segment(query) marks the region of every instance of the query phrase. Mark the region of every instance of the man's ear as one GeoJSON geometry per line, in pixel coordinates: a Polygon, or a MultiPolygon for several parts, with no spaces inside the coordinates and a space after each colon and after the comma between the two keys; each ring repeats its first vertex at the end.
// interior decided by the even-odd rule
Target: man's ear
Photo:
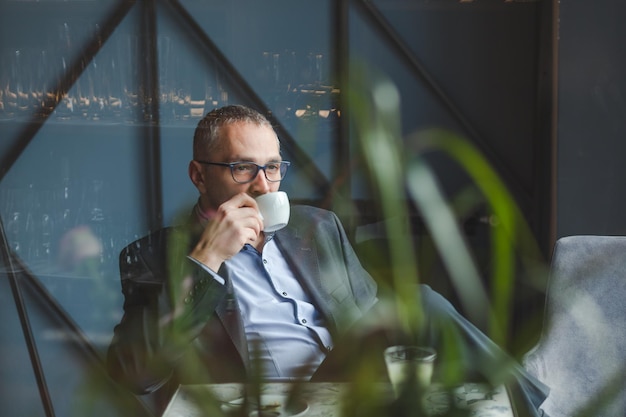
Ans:
{"type": "Polygon", "coordinates": [[[201,164],[191,159],[188,166],[188,174],[190,179],[194,185],[200,193],[204,193],[206,188],[205,185],[205,181],[204,176],[202,170],[201,164]]]}

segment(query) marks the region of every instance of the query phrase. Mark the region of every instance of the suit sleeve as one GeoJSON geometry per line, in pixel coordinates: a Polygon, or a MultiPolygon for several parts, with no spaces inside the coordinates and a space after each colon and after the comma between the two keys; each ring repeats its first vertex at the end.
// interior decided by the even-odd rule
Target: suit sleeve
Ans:
{"type": "Polygon", "coordinates": [[[458,312],[449,301],[426,285],[421,285],[421,296],[425,313],[427,317],[428,337],[432,345],[436,347],[439,356],[438,361],[439,372],[449,376],[460,370],[464,373],[457,376],[461,381],[480,379],[485,380],[495,385],[506,385],[520,415],[535,417],[541,415],[540,406],[547,396],[549,391],[548,387],[531,375],[502,349],[458,312]]]}
{"type": "Polygon", "coordinates": [[[377,303],[377,284],[367,271],[363,267],[354,250],[346,234],[344,229],[336,215],[332,213],[333,218],[336,223],[342,247],[342,251],[353,295],[356,302],[363,313],[371,309],[377,303]]]}
{"type": "Polygon", "coordinates": [[[164,239],[171,239],[171,233],[165,233],[132,244],[120,254],[120,267],[124,305],[124,315],[114,330],[114,336],[107,353],[107,368],[111,377],[137,394],[145,394],[155,391],[169,379],[176,364],[207,322],[226,293],[225,287],[194,261],[186,257],[173,254],[171,247],[166,249],[164,239]],[[171,257],[177,261],[167,263],[162,260],[171,257]]]}

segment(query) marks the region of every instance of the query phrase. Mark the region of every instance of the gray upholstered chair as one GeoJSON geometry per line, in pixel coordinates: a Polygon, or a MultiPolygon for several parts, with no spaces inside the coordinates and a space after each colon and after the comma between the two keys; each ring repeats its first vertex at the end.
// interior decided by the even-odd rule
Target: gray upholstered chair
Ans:
{"type": "Polygon", "coordinates": [[[593,416],[598,417],[626,416],[626,237],[608,236],[571,236],[558,239],[554,250],[546,299],[546,306],[542,333],[537,345],[524,356],[523,364],[527,370],[550,387],[551,392],[541,408],[551,417],[593,416]]]}

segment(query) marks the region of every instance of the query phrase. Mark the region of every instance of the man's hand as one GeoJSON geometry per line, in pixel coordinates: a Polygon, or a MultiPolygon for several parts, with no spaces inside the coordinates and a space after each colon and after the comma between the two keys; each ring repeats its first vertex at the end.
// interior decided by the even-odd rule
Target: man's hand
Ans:
{"type": "Polygon", "coordinates": [[[218,271],[223,262],[238,253],[246,243],[252,244],[256,242],[263,228],[262,220],[255,200],[247,194],[242,193],[236,195],[221,205],[213,218],[209,221],[197,243],[189,255],[214,271],[218,271]]]}

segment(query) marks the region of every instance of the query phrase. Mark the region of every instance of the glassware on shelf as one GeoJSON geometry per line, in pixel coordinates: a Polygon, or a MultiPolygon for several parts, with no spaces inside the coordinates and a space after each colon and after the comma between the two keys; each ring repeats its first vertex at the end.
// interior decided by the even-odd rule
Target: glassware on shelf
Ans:
{"type": "Polygon", "coordinates": [[[21,255],[23,251],[22,240],[24,237],[23,233],[24,227],[21,212],[17,211],[13,211],[13,212],[9,214],[9,219],[6,225],[7,237],[8,242],[11,249],[16,255],[21,255]]]}

